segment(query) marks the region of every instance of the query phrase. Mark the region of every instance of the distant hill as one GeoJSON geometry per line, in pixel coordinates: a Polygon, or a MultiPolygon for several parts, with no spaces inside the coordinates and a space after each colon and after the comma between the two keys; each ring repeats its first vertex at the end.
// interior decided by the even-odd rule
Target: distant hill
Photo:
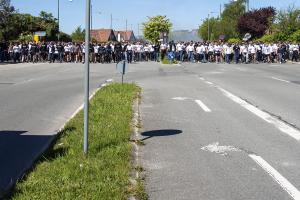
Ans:
{"type": "Polygon", "coordinates": [[[201,41],[203,40],[199,37],[198,36],[198,29],[195,29],[190,31],[188,30],[176,30],[170,33],[170,36],[169,40],[174,40],[175,42],[178,41],[201,41]]]}

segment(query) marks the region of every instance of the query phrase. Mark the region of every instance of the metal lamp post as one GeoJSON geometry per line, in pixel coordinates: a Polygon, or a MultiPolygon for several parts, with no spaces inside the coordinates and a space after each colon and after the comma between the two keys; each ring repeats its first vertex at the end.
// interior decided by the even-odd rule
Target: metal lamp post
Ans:
{"type": "Polygon", "coordinates": [[[58,12],[58,35],[57,36],[59,42],[60,39],[60,0],[57,0],[58,12]]]}
{"type": "Polygon", "coordinates": [[[89,120],[89,66],[89,56],[90,36],[90,21],[91,17],[90,16],[91,4],[91,0],[86,0],[86,8],[85,27],[85,64],[84,69],[85,67],[84,88],[84,135],[84,153],[87,154],[88,152],[88,144],[89,120]]]}

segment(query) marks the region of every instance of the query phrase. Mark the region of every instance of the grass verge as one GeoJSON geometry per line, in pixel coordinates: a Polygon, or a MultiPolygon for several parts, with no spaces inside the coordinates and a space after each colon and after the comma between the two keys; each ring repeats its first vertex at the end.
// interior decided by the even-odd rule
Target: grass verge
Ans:
{"type": "Polygon", "coordinates": [[[133,115],[132,105],[140,89],[135,84],[111,84],[98,92],[91,101],[90,110],[89,145],[89,153],[87,157],[83,154],[83,112],[78,113],[74,118],[69,121],[62,132],[60,132],[58,138],[48,151],[41,158],[27,176],[17,184],[10,198],[15,200],[68,199],[98,199],[108,200],[112,199],[125,200],[134,192],[143,192],[143,186],[139,185],[133,191],[129,179],[132,168],[131,163],[132,147],[129,141],[132,130],[131,123],[133,115]]]}

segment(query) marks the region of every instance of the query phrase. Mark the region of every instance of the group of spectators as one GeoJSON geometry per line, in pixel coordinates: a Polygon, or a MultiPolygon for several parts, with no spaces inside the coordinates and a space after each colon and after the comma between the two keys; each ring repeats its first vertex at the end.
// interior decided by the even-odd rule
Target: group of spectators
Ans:
{"type": "MultiPolygon", "coordinates": [[[[288,60],[298,62],[299,58],[299,49],[300,45],[295,43],[268,43],[268,44],[248,42],[238,43],[233,44],[224,42],[172,42],[166,43],[157,43],[155,44],[138,42],[134,43],[127,42],[123,43],[117,42],[102,44],[94,43],[90,45],[90,62],[99,63],[105,63],[118,62],[125,59],[129,62],[154,61],[158,62],[163,59],[168,59],[171,61],[177,60],[179,62],[193,62],[204,63],[208,62],[225,63],[275,63],[273,62],[283,63],[288,60]]],[[[39,62],[66,62],[85,63],[85,54],[86,52],[84,43],[60,42],[28,42],[30,43],[22,42],[9,43],[2,42],[0,45],[0,62],[11,62],[15,63],[26,62],[30,62],[34,63],[39,62]]]]}

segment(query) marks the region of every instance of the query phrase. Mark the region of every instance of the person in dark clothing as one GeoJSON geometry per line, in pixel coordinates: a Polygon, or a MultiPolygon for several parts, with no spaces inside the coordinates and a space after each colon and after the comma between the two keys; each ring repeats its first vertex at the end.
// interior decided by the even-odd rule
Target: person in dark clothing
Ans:
{"type": "Polygon", "coordinates": [[[121,43],[119,42],[115,45],[114,52],[115,50],[116,61],[117,63],[121,61],[122,59],[122,49],[123,51],[121,43]]]}
{"type": "Polygon", "coordinates": [[[37,58],[38,47],[36,43],[34,42],[33,42],[30,47],[29,51],[30,53],[30,57],[32,62],[35,63],[38,61],[37,58]]]}
{"type": "Polygon", "coordinates": [[[240,48],[238,44],[234,44],[233,48],[234,56],[234,60],[235,64],[238,64],[239,59],[240,55],[240,48]]]}
{"type": "Polygon", "coordinates": [[[154,60],[157,62],[161,62],[159,60],[160,54],[159,56],[160,50],[160,44],[158,43],[153,46],[154,50],[154,60]]]}
{"type": "Polygon", "coordinates": [[[47,59],[47,44],[44,42],[43,41],[40,47],[40,55],[43,62],[45,62],[47,59]]]}
{"type": "Polygon", "coordinates": [[[59,42],[57,46],[56,46],[58,54],[58,60],[61,64],[63,60],[64,46],[59,42]]]}

